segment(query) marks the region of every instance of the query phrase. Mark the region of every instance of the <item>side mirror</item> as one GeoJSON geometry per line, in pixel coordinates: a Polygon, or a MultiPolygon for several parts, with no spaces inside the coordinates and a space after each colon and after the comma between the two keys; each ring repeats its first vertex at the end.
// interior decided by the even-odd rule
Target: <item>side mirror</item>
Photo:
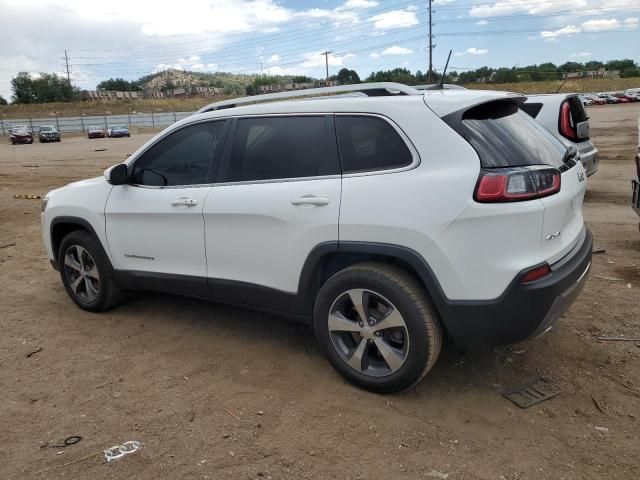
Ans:
{"type": "Polygon", "coordinates": [[[105,171],[105,177],[108,183],[115,186],[127,184],[128,178],[128,172],[126,164],[118,164],[105,171]]]}

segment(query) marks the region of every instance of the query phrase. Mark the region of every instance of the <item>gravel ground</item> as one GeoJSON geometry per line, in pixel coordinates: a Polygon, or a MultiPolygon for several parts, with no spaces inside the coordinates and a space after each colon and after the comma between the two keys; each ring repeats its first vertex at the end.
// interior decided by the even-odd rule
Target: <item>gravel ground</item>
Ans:
{"type": "Polygon", "coordinates": [[[462,350],[447,344],[435,368],[418,387],[399,395],[383,396],[363,392],[345,383],[319,354],[308,328],[271,316],[195,300],[155,294],[138,295],[110,313],[97,315],[79,310],[65,294],[57,273],[50,268],[40,237],[39,200],[15,199],[14,194],[41,194],[72,181],[100,174],[149,138],[148,133],[121,139],[64,138],[61,144],[0,145],[0,478],[127,479],[131,478],[270,479],[444,478],[457,479],[632,479],[640,472],[640,342],[600,342],[597,335],[640,337],[640,220],[628,206],[640,104],[590,108],[593,138],[602,155],[599,173],[590,178],[584,211],[598,248],[607,252],[594,256],[592,274],[579,299],[552,333],[536,341],[498,349],[462,350]],[[561,395],[528,409],[520,409],[499,395],[502,390],[542,374],[561,390],[561,395]],[[39,474],[35,472],[76,460],[126,440],[140,440],[144,450],[108,464],[100,453],[73,464],[39,474]],[[82,442],[66,448],[51,447],[69,435],[82,435],[82,442]]]}

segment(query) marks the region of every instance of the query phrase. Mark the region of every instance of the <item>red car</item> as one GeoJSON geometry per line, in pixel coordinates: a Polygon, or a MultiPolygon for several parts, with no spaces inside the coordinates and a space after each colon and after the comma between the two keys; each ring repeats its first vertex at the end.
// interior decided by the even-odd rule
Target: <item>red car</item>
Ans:
{"type": "Polygon", "coordinates": [[[584,97],[585,97],[592,101],[594,105],[602,105],[606,104],[606,101],[603,99],[595,95],[584,95],[584,97]]]}
{"type": "Polygon", "coordinates": [[[10,130],[10,140],[13,145],[20,143],[25,144],[23,143],[32,144],[33,142],[33,136],[31,131],[27,127],[23,126],[16,126],[10,130]]]}
{"type": "Polygon", "coordinates": [[[630,96],[622,92],[614,92],[616,93],[612,93],[612,95],[620,99],[621,103],[634,102],[639,101],[636,97],[630,96]]]}
{"type": "Polygon", "coordinates": [[[93,126],[88,129],[87,133],[88,139],[99,138],[106,138],[106,134],[105,130],[101,127],[97,126],[93,126]]]}

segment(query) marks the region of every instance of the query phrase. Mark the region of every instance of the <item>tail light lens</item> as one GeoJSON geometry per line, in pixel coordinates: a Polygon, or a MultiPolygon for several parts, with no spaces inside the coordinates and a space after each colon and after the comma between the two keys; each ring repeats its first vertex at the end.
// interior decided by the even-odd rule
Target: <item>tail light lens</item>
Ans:
{"type": "Polygon", "coordinates": [[[492,169],[482,169],[480,175],[474,195],[476,201],[482,203],[511,202],[522,201],[545,197],[557,193],[561,186],[561,172],[555,168],[545,168],[522,167],[520,168],[492,169]]]}
{"type": "Polygon", "coordinates": [[[544,264],[540,265],[529,270],[521,277],[520,282],[523,284],[530,283],[538,280],[542,278],[552,272],[548,264],[544,264]]]}
{"type": "Polygon", "coordinates": [[[578,140],[578,134],[571,115],[571,110],[569,101],[565,100],[561,105],[560,118],[559,125],[560,133],[569,140],[576,141],[578,140]]]}

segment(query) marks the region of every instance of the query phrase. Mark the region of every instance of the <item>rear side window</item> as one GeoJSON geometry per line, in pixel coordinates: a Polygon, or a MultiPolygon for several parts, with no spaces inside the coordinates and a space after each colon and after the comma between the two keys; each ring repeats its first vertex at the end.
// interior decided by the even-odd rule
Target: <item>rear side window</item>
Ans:
{"type": "Polygon", "coordinates": [[[573,96],[566,99],[570,106],[571,118],[572,122],[576,125],[589,119],[582,102],[578,96],[573,96]]]}
{"type": "Polygon", "coordinates": [[[520,105],[520,109],[522,110],[531,116],[531,117],[536,118],[542,108],[543,105],[540,103],[522,103],[524,104],[520,105]]]}
{"type": "Polygon", "coordinates": [[[404,141],[395,129],[386,121],[378,117],[366,116],[348,116],[338,115],[336,119],[336,127],[341,160],[344,173],[349,173],[397,168],[410,165],[413,160],[411,152],[404,141]]]}
{"type": "Polygon", "coordinates": [[[179,130],[160,140],[141,156],[133,165],[132,183],[140,185],[157,186],[172,186],[202,184],[207,183],[207,178],[211,162],[214,156],[223,132],[224,121],[218,121],[196,124],[179,130]]]}
{"type": "Polygon", "coordinates": [[[479,105],[464,112],[460,123],[452,117],[443,118],[472,145],[478,154],[483,168],[508,167],[535,165],[548,165],[559,167],[563,165],[566,149],[553,135],[527,114],[519,110],[517,102],[509,101],[495,101],[479,105]]]}
{"type": "Polygon", "coordinates": [[[333,129],[333,122],[331,116],[285,116],[279,117],[244,118],[238,120],[235,132],[228,166],[222,174],[221,182],[233,182],[312,177],[339,174],[339,162],[333,129]]]}

